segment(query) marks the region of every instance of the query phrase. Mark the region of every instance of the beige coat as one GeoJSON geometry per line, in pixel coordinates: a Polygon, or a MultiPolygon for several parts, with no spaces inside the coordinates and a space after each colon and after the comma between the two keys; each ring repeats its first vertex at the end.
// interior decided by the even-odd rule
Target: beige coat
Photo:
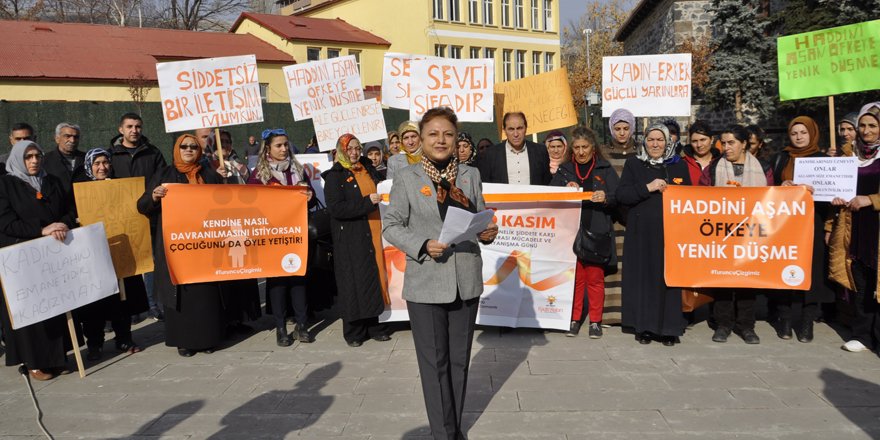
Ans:
{"type": "MultiPolygon", "coordinates": [[[[829,278],[833,281],[850,290],[855,290],[854,282],[851,267],[852,260],[848,251],[851,242],[852,218],[850,211],[839,207],[836,215],[826,223],[826,231],[830,231],[831,235],[829,241],[829,278]]],[[[870,208],[880,212],[880,194],[873,194],[868,196],[871,201],[870,208]]],[[[878,276],[878,291],[880,291],[880,276],[878,276]]],[[[880,265],[878,265],[878,275],[880,275],[880,265]]],[[[880,294],[877,301],[880,302],[880,294]]]]}

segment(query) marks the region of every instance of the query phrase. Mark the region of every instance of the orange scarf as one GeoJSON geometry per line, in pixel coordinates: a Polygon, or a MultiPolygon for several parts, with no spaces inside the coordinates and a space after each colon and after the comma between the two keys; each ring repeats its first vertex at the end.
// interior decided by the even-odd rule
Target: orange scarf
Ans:
{"type": "Polygon", "coordinates": [[[819,129],[817,123],[811,118],[807,116],[798,116],[791,121],[788,126],[788,132],[790,133],[793,126],[799,124],[804,125],[809,133],[810,141],[806,147],[798,148],[791,145],[784,148],[784,151],[788,152],[791,158],[786,164],[782,172],[781,177],[782,181],[793,180],[794,158],[806,157],[819,152],[818,140],[819,134],[819,129]]]}
{"type": "Polygon", "coordinates": [[[183,134],[176,141],[173,150],[173,164],[177,171],[186,175],[189,184],[203,184],[204,181],[199,173],[202,167],[200,163],[202,156],[201,148],[196,149],[196,156],[193,162],[191,163],[184,162],[180,153],[180,146],[186,138],[190,138],[193,143],[198,144],[198,139],[194,136],[190,134],[183,134]]]}

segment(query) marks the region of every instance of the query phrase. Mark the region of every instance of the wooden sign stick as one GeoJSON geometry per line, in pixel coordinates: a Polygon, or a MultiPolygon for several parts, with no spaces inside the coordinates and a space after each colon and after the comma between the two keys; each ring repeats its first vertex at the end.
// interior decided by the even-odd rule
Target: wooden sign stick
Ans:
{"type": "Polygon", "coordinates": [[[123,278],[117,278],[118,282],[120,299],[122,301],[126,301],[127,298],[125,289],[124,280],[123,278]]]}
{"type": "Polygon", "coordinates": [[[829,122],[830,140],[830,149],[836,150],[836,124],[835,119],[834,100],[834,96],[832,95],[828,97],[829,122]]]}
{"type": "Polygon", "coordinates": [[[215,130],[215,152],[218,156],[220,167],[225,169],[225,163],[223,155],[222,145],[220,137],[220,130],[218,126],[215,130]]]}
{"type": "Polygon", "coordinates": [[[77,366],[80,378],[84,378],[86,375],[85,370],[80,351],[77,337],[74,325],[72,314],[69,310],[66,314],[67,322],[70,335],[73,347],[73,351],[77,366]]]}

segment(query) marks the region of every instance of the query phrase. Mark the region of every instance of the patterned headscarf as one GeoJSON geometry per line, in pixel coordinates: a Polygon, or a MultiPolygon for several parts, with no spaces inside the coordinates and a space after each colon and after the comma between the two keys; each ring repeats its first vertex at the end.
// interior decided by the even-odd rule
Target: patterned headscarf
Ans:
{"type": "Polygon", "coordinates": [[[355,171],[360,171],[363,167],[360,161],[352,163],[349,158],[346,151],[352,140],[356,140],[360,142],[353,134],[347,133],[338,138],[336,149],[336,157],[337,161],[343,168],[355,171]]]}
{"type": "Polygon", "coordinates": [[[656,123],[648,128],[645,132],[645,138],[642,143],[637,154],[638,159],[651,165],[659,165],[672,160],[673,156],[678,157],[675,153],[674,143],[671,141],[671,137],[668,129],[664,124],[656,123]],[[663,156],[657,159],[652,158],[648,155],[646,142],[648,135],[651,131],[660,131],[664,136],[666,144],[663,156]]]}
{"type": "MultiPolygon", "coordinates": [[[[855,149],[860,159],[864,162],[870,161],[873,162],[877,157],[878,148],[880,148],[880,138],[869,144],[865,143],[862,139],[857,124],[857,135],[855,141],[856,147],[855,149]]],[[[861,108],[857,120],[858,123],[864,116],[869,116],[880,122],[880,101],[867,104],[861,108]]],[[[863,166],[868,165],[863,163],[863,166]]]]}
{"type": "Polygon", "coordinates": [[[436,165],[423,155],[421,159],[421,164],[423,169],[426,174],[436,186],[437,199],[438,203],[443,203],[448,195],[454,200],[465,207],[470,207],[470,202],[462,190],[455,185],[459,163],[457,157],[453,154],[445,168],[442,171],[437,169],[436,165]]]}
{"type": "Polygon", "coordinates": [[[85,171],[88,177],[92,180],[96,180],[92,170],[92,166],[95,159],[99,156],[104,156],[108,158],[108,161],[111,157],[110,152],[102,148],[99,147],[90,149],[87,153],[85,157],[84,164],[85,171]]]}
{"type": "MultiPolygon", "coordinates": [[[[458,142],[465,141],[470,145],[470,153],[469,157],[465,161],[460,163],[467,165],[472,164],[476,157],[477,152],[476,147],[471,136],[466,132],[461,131],[458,135],[456,145],[457,146],[458,142]]],[[[457,156],[457,147],[456,149],[456,158],[457,156]]]]}
{"type": "Polygon", "coordinates": [[[188,183],[195,184],[203,184],[204,181],[199,173],[202,167],[200,163],[202,156],[202,148],[196,148],[196,155],[192,163],[187,163],[183,161],[180,151],[180,146],[186,138],[190,138],[198,145],[198,140],[194,135],[188,134],[183,134],[177,139],[173,148],[173,165],[177,171],[186,175],[188,183]]]}
{"type": "Polygon", "coordinates": [[[27,183],[39,193],[40,192],[43,179],[47,174],[45,170],[42,166],[36,175],[32,175],[28,174],[27,168],[24,157],[29,148],[35,148],[40,154],[44,153],[38,144],[29,140],[23,140],[14,144],[9,154],[6,164],[6,170],[9,175],[12,175],[27,183]]]}

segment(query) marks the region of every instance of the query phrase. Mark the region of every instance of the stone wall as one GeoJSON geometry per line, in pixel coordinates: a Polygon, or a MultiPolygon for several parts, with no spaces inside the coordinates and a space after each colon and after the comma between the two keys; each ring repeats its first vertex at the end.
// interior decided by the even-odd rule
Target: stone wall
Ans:
{"type": "Polygon", "coordinates": [[[651,12],[649,17],[643,20],[624,42],[625,54],[630,55],[669,53],[674,52],[676,47],[688,38],[705,34],[711,31],[711,15],[708,11],[710,0],[662,0],[651,12]]]}

